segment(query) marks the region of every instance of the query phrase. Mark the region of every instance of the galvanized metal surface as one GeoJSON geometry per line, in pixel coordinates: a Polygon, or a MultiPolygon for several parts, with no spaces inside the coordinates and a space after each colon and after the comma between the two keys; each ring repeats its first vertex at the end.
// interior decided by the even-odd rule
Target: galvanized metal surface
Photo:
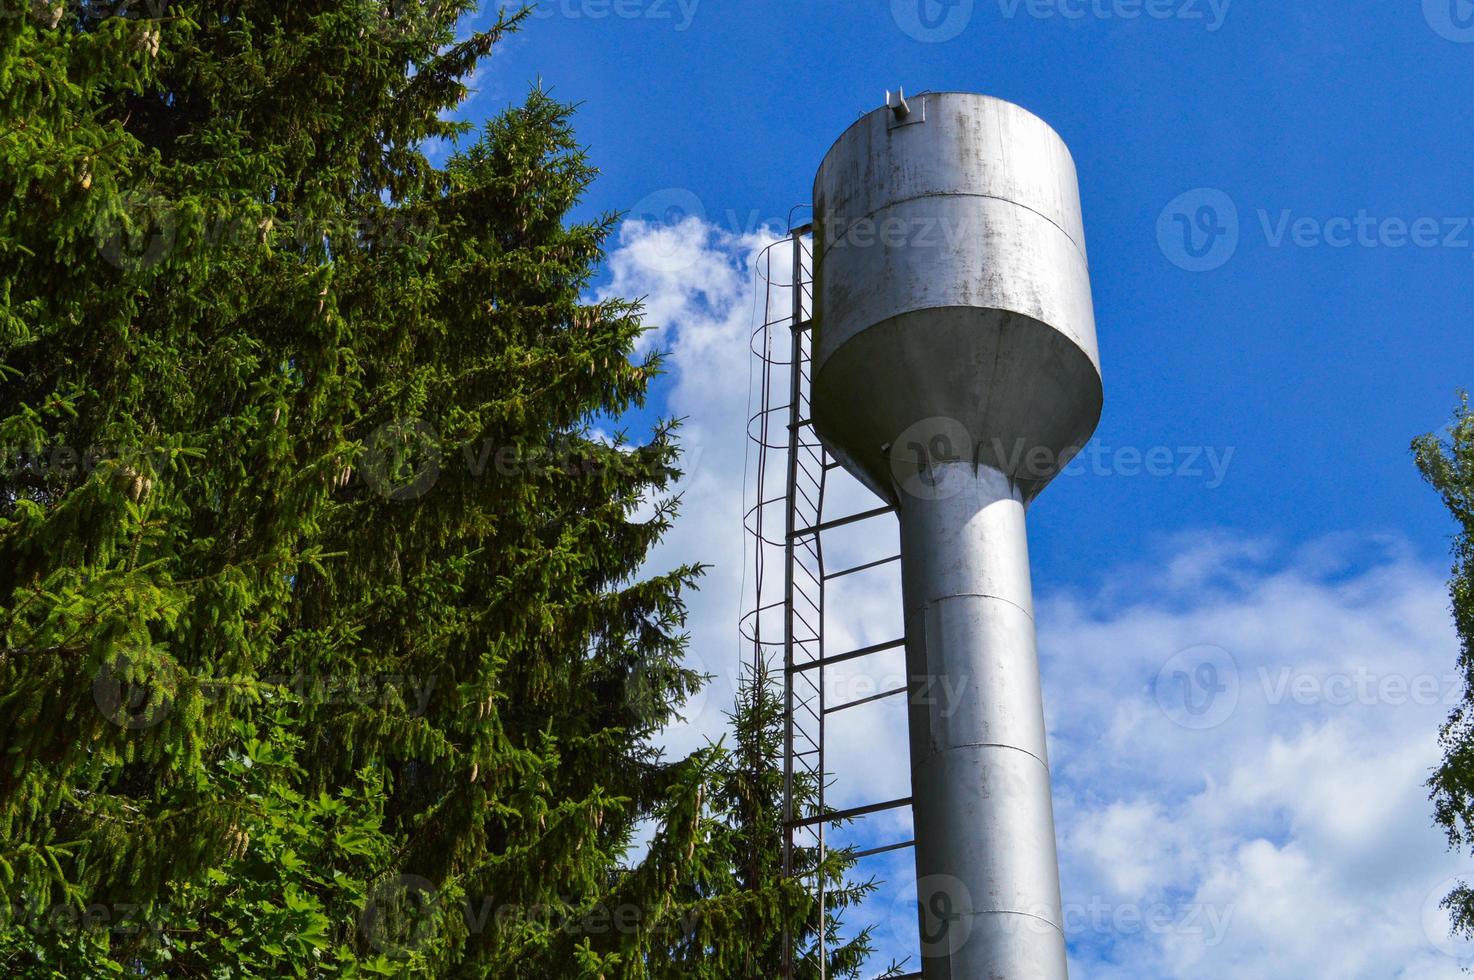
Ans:
{"type": "Polygon", "coordinates": [[[910,116],[900,121],[885,107],[866,115],[840,138],[825,157],[815,182],[816,330],[814,393],[816,427],[846,463],[883,497],[896,501],[887,449],[914,424],[933,417],[954,418],[969,431],[981,460],[1020,479],[1027,497],[1038,493],[1088,438],[1098,420],[1103,396],[1075,167],[1063,142],[1044,122],[1017,106],[985,96],[953,93],[912,96],[910,116]]]}
{"type": "Polygon", "coordinates": [[[1062,141],[1046,124],[1020,108],[985,96],[951,93],[912,96],[904,115],[885,107],[863,117],[829,150],[815,182],[816,296],[813,403],[815,426],[834,456],[898,510],[901,524],[908,668],[911,675],[910,740],[923,972],[928,980],[1066,980],[1067,968],[1025,529],[1025,508],[1095,431],[1103,399],[1075,167],[1062,141]]]}
{"type": "Polygon", "coordinates": [[[910,741],[925,976],[931,978],[993,978],[1049,980],[1066,976],[1054,829],[1032,605],[1022,495],[1004,473],[967,462],[940,463],[938,476],[956,491],[945,499],[907,499],[901,513],[903,583],[907,621],[907,662],[911,678],[910,741]]]}

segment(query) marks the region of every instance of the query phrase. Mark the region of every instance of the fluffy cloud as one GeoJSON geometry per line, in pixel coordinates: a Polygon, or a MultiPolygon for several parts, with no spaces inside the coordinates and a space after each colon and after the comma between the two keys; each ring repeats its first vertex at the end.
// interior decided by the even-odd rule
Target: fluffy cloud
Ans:
{"type": "MultiPolygon", "coordinates": [[[[1075,976],[1089,978],[1428,978],[1460,976],[1474,949],[1449,941],[1436,901],[1467,864],[1447,854],[1431,820],[1424,782],[1438,759],[1436,732],[1458,694],[1442,569],[1417,564],[1395,542],[1348,535],[1293,548],[1271,539],[1186,532],[1164,539],[1154,562],[1119,569],[1091,594],[1062,594],[1041,583],[1038,612],[1064,888],[1075,976]]],[[[718,679],[667,737],[671,751],[684,751],[722,733],[743,648],[736,627],[750,552],[742,533],[743,487],[754,466],[744,433],[754,387],[748,345],[762,293],[754,288],[753,262],[775,233],[732,234],[690,217],[676,224],[630,223],[610,259],[606,294],[644,297],[654,329],[647,340],[670,353],[662,393],[669,413],[689,418],[683,436],[692,464],[681,521],[654,559],[659,567],[699,560],[713,567],[690,605],[693,661],[718,679]]],[[[903,705],[893,701],[834,716],[828,738],[836,806],[887,799],[908,792],[903,705]]],[[[830,652],[899,636],[899,572],[893,565],[837,582],[828,595],[830,652]]],[[[899,851],[865,863],[892,883],[866,908],[888,953],[903,952],[914,927],[904,890],[909,854],[899,851]]],[[[826,678],[832,704],[902,684],[901,658],[895,655],[833,669],[826,678]]],[[[825,542],[831,569],[895,553],[895,529],[874,521],[825,542]]],[[[908,836],[905,814],[866,820],[849,838],[874,843],[908,836]]],[[[864,489],[840,479],[829,516],[873,507],[864,489]]]]}
{"type": "Polygon", "coordinates": [[[1424,783],[1437,758],[1436,730],[1459,692],[1450,670],[1455,654],[1440,575],[1394,551],[1355,555],[1355,565],[1331,560],[1342,543],[1323,542],[1297,555],[1267,544],[1208,540],[1164,557],[1161,575],[1122,574],[1147,594],[1133,598],[1124,586],[1097,597],[1046,598],[1040,612],[1066,902],[1125,910],[1128,918],[1153,907],[1161,913],[1159,928],[1099,929],[1095,917],[1084,914],[1072,948],[1086,977],[1431,977],[1459,975],[1459,949],[1444,941],[1445,923],[1427,907],[1458,868],[1431,824],[1424,783]]]}
{"type": "Polygon", "coordinates": [[[685,419],[681,435],[686,475],[681,485],[682,516],[652,558],[653,566],[665,569],[689,562],[710,565],[699,591],[689,596],[692,668],[713,674],[715,680],[685,708],[686,721],[666,732],[669,750],[684,753],[720,736],[734,698],[740,647],[736,624],[742,606],[747,547],[742,525],[742,495],[747,462],[746,421],[749,411],[749,335],[753,318],[753,261],[773,237],[764,233],[734,236],[693,217],[675,224],[627,223],[608,262],[609,280],[599,294],[643,299],[650,329],[641,342],[666,353],[667,375],[662,381],[665,414],[685,419]]]}

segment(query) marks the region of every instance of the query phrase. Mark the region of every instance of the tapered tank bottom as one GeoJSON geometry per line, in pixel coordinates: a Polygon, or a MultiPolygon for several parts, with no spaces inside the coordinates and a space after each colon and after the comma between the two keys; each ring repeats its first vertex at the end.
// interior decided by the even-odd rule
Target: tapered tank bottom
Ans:
{"type": "Polygon", "coordinates": [[[1067,980],[1067,964],[1027,547],[1024,496],[1015,483],[998,470],[969,461],[936,462],[928,481],[899,496],[908,669],[911,678],[910,737],[923,972],[925,980],[1067,980]]]}

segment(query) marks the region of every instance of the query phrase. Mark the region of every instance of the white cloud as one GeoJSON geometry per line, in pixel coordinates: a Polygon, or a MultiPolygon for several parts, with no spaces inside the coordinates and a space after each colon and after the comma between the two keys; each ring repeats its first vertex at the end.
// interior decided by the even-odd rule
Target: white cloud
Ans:
{"type": "MultiPolygon", "coordinates": [[[[1182,929],[1088,944],[1077,953],[1084,976],[1319,977],[1455,976],[1459,962],[1437,950],[1421,919],[1426,896],[1444,878],[1465,865],[1447,854],[1431,820],[1424,783],[1438,756],[1435,734],[1458,690],[1451,670],[1456,654],[1440,575],[1393,550],[1362,556],[1358,572],[1328,558],[1338,545],[1329,541],[1274,563],[1278,549],[1259,543],[1190,548],[1166,557],[1162,573],[1110,591],[1111,602],[1074,599],[1042,602],[1040,612],[1066,892],[1123,906],[1155,904],[1213,909],[1230,921],[1219,943],[1182,929]],[[1226,650],[1236,663],[1238,705],[1217,726],[1199,731],[1173,723],[1177,692],[1157,693],[1184,677],[1158,675],[1180,650],[1203,644],[1226,650]],[[1132,602],[1130,587],[1149,594],[1132,602]]],[[[1232,679],[1204,674],[1199,698],[1232,679]]]]}
{"type": "Polygon", "coordinates": [[[608,264],[610,279],[598,295],[643,299],[650,329],[641,343],[665,352],[667,375],[662,379],[667,414],[686,419],[680,434],[684,455],[683,514],[652,557],[652,568],[667,569],[690,562],[710,565],[698,591],[689,595],[690,667],[716,675],[716,680],[686,708],[687,723],[669,729],[665,742],[673,753],[686,753],[721,735],[734,698],[739,649],[736,623],[741,605],[746,546],[741,522],[748,408],[749,344],[753,306],[752,267],[756,254],[773,239],[764,233],[733,235],[692,217],[676,224],[626,222],[608,264]]]}
{"type": "MultiPolygon", "coordinates": [[[[1156,561],[1115,570],[1092,594],[1069,594],[1039,583],[1038,611],[1064,886],[1075,976],[1087,978],[1429,978],[1458,976],[1464,948],[1444,941],[1443,921],[1431,906],[1467,863],[1447,854],[1432,821],[1424,782],[1438,759],[1436,733],[1458,691],[1442,570],[1415,563],[1396,540],[1346,534],[1290,549],[1266,537],[1184,531],[1165,539],[1156,561]]],[[[670,352],[664,392],[670,413],[690,417],[682,440],[696,458],[682,517],[655,557],[657,567],[698,560],[714,565],[691,605],[692,651],[700,665],[720,676],[689,723],[668,733],[672,751],[686,751],[722,730],[742,649],[736,631],[747,550],[741,527],[753,301],[752,260],[772,234],[735,235],[693,218],[674,225],[627,224],[611,260],[607,294],[646,297],[654,344],[670,352]]],[[[900,705],[883,703],[835,717],[828,740],[839,806],[906,793],[906,737],[900,705]]],[[[898,569],[892,565],[836,583],[830,593],[829,652],[899,636],[898,569]]],[[[901,660],[894,656],[830,671],[831,703],[896,686],[901,660]]],[[[826,543],[831,568],[893,554],[895,531],[870,524],[826,543]]],[[[879,938],[906,933],[909,910],[881,897],[879,938]]],[[[869,823],[871,840],[906,834],[904,813],[869,823]]],[[[872,507],[866,492],[849,482],[833,515],[872,507]]],[[[880,862],[892,876],[905,877],[905,852],[880,862]]]]}

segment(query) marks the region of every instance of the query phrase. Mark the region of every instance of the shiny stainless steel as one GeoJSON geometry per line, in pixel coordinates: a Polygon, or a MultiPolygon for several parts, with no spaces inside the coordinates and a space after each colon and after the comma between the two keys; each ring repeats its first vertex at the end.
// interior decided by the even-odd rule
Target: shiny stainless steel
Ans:
{"type": "Polygon", "coordinates": [[[1019,107],[984,96],[954,93],[914,96],[903,119],[886,107],[865,116],[830,149],[816,177],[816,331],[813,402],[816,427],[836,459],[899,510],[908,665],[911,676],[910,738],[923,970],[926,980],[1066,980],[1067,967],[1025,528],[1026,507],[1092,435],[1101,411],[1102,389],[1075,168],[1063,141],[1044,123],[1019,107]]]}

